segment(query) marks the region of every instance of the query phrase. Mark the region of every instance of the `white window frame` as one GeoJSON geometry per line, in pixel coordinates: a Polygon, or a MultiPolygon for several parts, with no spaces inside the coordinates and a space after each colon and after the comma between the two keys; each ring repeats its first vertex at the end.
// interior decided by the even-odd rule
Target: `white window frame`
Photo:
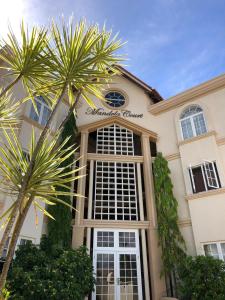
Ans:
{"type": "Polygon", "coordinates": [[[208,186],[217,189],[215,188],[219,188],[219,183],[217,173],[216,171],[214,162],[206,161],[204,161],[204,166],[207,182],[208,186]],[[210,178],[216,181],[216,185],[211,184],[210,182],[210,178]],[[214,178],[212,177],[211,176],[211,172],[212,170],[214,174],[214,178]],[[211,169],[210,167],[211,165],[211,169]]]}
{"type": "Polygon", "coordinates": [[[203,110],[200,112],[198,112],[194,114],[187,117],[182,118],[178,121],[180,121],[180,128],[182,136],[182,139],[185,140],[190,139],[194,137],[198,136],[196,130],[194,122],[194,117],[195,117],[202,114],[204,122],[206,128],[206,132],[205,133],[209,132],[208,131],[206,122],[203,110]],[[182,121],[188,120],[189,119],[190,121],[193,134],[193,136],[192,137],[184,138],[183,130],[182,125],[182,121]]]}
{"type": "MultiPolygon", "coordinates": [[[[39,114],[35,111],[36,115],[37,113],[38,120],[34,120],[31,115],[32,111],[33,108],[34,110],[33,103],[31,103],[31,106],[29,114],[29,118],[43,126],[45,126],[45,125],[48,120],[47,119],[43,125],[43,116],[44,108],[47,108],[51,113],[51,110],[47,103],[44,103],[46,102],[40,100],[39,97],[35,97],[35,102],[38,102],[40,105],[40,110],[39,114]]],[[[44,98],[43,99],[44,101],[44,98]]]]}
{"type": "MultiPolygon", "coordinates": [[[[204,249],[204,246],[209,245],[215,245],[217,246],[218,256],[219,254],[219,259],[223,260],[224,261],[225,261],[225,257],[224,259],[223,254],[221,244],[225,244],[225,241],[221,241],[217,242],[213,242],[205,243],[203,245],[203,251],[205,256],[207,256],[204,249]]],[[[211,256],[213,257],[212,254],[211,256]]]]}
{"type": "Polygon", "coordinates": [[[204,182],[205,187],[205,191],[206,191],[210,190],[207,188],[210,187],[216,189],[220,188],[219,180],[219,176],[216,171],[215,167],[216,161],[210,161],[204,160],[203,164],[199,165],[192,166],[191,164],[189,167],[189,169],[191,181],[194,192],[196,193],[196,189],[193,172],[192,169],[199,167],[201,167],[202,174],[204,182]],[[214,174],[214,179],[216,180],[216,184],[215,186],[210,184],[210,176],[208,176],[208,167],[211,166],[214,174]]]}
{"type": "MultiPolygon", "coordinates": [[[[140,256],[139,235],[139,231],[136,229],[125,229],[105,228],[94,228],[93,254],[93,258],[94,274],[96,274],[97,270],[96,261],[97,263],[97,254],[114,254],[114,274],[115,282],[114,284],[116,288],[115,293],[116,298],[114,299],[119,299],[120,294],[118,290],[118,280],[120,277],[119,254],[125,254],[136,255],[137,272],[138,276],[138,299],[141,300],[143,299],[142,292],[142,284],[141,267],[140,256]],[[97,246],[97,232],[114,232],[114,247],[101,247],[97,246]],[[130,232],[135,234],[135,243],[136,243],[135,247],[119,247],[119,232],[130,232]]],[[[94,290],[92,294],[92,300],[96,300],[96,290],[94,290]]]]}

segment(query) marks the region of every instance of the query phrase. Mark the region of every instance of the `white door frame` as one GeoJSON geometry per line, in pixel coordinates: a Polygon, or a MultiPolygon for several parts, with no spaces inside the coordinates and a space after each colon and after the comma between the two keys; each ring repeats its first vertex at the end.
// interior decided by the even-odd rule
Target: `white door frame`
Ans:
{"type": "MultiPolygon", "coordinates": [[[[96,274],[97,260],[97,254],[114,254],[114,270],[115,298],[114,300],[120,300],[120,286],[117,281],[120,279],[120,254],[132,254],[136,255],[137,276],[138,292],[138,299],[143,300],[142,291],[141,267],[140,258],[139,237],[138,230],[103,228],[105,229],[97,228],[94,231],[93,255],[94,274],[96,274]],[[97,232],[114,232],[114,247],[97,247],[97,232]],[[136,244],[135,247],[119,247],[119,232],[131,232],[135,233],[135,240],[136,244]]],[[[92,300],[96,300],[96,289],[92,295],[92,300]]]]}

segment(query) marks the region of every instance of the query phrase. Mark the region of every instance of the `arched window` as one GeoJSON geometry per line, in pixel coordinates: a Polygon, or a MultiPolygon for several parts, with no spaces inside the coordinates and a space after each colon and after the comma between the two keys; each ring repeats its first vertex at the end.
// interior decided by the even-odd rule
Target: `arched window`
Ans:
{"type": "Polygon", "coordinates": [[[202,108],[196,105],[192,105],[185,109],[181,115],[180,119],[183,138],[184,139],[188,139],[194,137],[194,136],[198,136],[207,132],[206,125],[204,117],[202,108]]]}

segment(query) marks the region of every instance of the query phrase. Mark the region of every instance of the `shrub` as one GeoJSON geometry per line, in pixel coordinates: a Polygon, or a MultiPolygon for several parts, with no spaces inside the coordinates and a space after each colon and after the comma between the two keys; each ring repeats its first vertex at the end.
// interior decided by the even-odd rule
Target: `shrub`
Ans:
{"type": "Polygon", "coordinates": [[[69,299],[83,300],[86,295],[92,291],[94,284],[94,280],[92,272],[92,263],[91,259],[88,255],[85,247],[81,247],[76,250],[69,250],[57,249],[47,252],[46,242],[38,248],[30,243],[29,243],[20,247],[16,254],[7,284],[7,287],[10,292],[10,299],[23,300],[31,299],[36,300],[45,300],[49,299],[56,300],[62,299],[71,300],[69,299]]]}
{"type": "Polygon", "coordinates": [[[187,257],[182,264],[178,269],[180,280],[179,288],[181,295],[180,299],[189,300],[225,300],[225,264],[223,261],[207,256],[198,256],[196,257],[187,257]]]}

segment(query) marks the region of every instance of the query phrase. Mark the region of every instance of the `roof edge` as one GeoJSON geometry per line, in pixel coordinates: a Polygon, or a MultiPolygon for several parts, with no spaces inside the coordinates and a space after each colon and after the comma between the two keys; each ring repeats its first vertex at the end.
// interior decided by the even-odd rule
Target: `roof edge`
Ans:
{"type": "Polygon", "coordinates": [[[140,87],[145,90],[145,91],[153,101],[154,103],[155,104],[164,100],[160,94],[153,88],[137,77],[130,72],[122,66],[116,65],[115,68],[119,70],[122,75],[123,76],[128,79],[135,83],[136,84],[140,87]]]}
{"type": "Polygon", "coordinates": [[[215,90],[219,88],[225,87],[225,74],[222,74],[198,85],[191,88],[187,90],[169,98],[163,102],[157,103],[149,107],[149,112],[153,114],[153,115],[157,115],[159,114],[175,108],[175,107],[183,105],[183,104],[201,96],[215,90]]]}

